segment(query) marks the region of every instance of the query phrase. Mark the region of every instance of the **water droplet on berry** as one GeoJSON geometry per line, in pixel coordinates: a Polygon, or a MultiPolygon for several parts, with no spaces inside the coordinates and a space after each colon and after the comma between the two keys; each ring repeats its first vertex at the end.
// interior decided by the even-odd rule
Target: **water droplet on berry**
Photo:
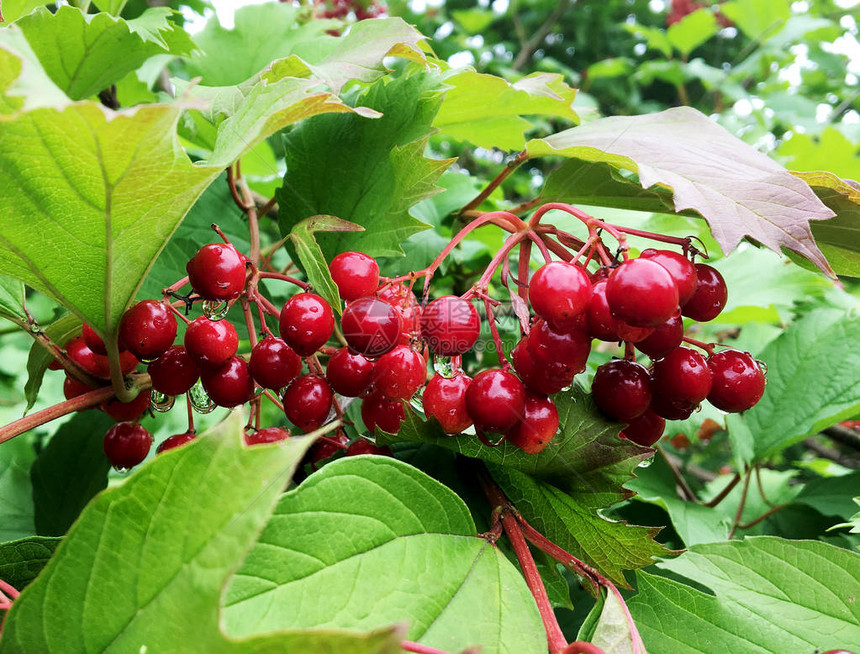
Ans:
{"type": "Polygon", "coordinates": [[[441,376],[449,379],[454,377],[457,372],[453,362],[453,357],[447,356],[435,355],[433,363],[434,371],[441,376]]]}
{"type": "Polygon", "coordinates": [[[423,405],[423,395],[424,387],[421,387],[410,399],[410,404],[415,410],[423,413],[424,410],[423,405]]]}
{"type": "Polygon", "coordinates": [[[639,468],[647,468],[651,466],[654,462],[656,455],[656,454],[640,462],[638,465],[639,468]]]}
{"type": "Polygon", "coordinates": [[[767,363],[761,360],[756,360],[757,365],[758,365],[762,372],[765,376],[765,385],[767,382],[767,378],[768,368],[767,363]]]}
{"type": "Polygon", "coordinates": [[[476,431],[476,434],[481,442],[488,447],[497,447],[503,443],[506,438],[505,434],[476,431]]]}
{"type": "Polygon", "coordinates": [[[213,321],[219,321],[225,318],[229,310],[229,306],[227,302],[222,300],[205,300],[202,305],[202,312],[207,318],[213,321]]]}
{"type": "Polygon", "coordinates": [[[150,394],[151,403],[151,407],[155,412],[165,413],[171,410],[175,402],[175,397],[167,395],[153,389],[150,394]]]}
{"type": "Polygon", "coordinates": [[[121,466],[114,465],[113,468],[116,472],[123,475],[127,474],[130,470],[130,468],[128,468],[121,466]]]}
{"type": "Polygon", "coordinates": [[[193,409],[198,413],[205,414],[211,413],[218,406],[211,399],[203,388],[202,382],[199,379],[192,388],[187,392],[193,409]]]}

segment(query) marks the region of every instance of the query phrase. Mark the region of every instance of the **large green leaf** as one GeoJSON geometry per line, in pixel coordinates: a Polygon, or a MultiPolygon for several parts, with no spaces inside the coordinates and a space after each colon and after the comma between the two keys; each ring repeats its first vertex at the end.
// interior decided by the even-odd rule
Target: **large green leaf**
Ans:
{"type": "Polygon", "coordinates": [[[32,488],[29,476],[29,471],[35,456],[34,448],[26,436],[21,436],[13,440],[2,444],[0,448],[0,542],[10,541],[35,535],[32,488]]]}
{"type": "Polygon", "coordinates": [[[9,24],[32,11],[32,10],[45,4],[44,0],[5,0],[2,4],[2,22],[9,24]]]}
{"type": "Polygon", "coordinates": [[[790,2],[786,0],[732,0],[722,4],[720,10],[731,20],[750,38],[763,41],[777,33],[789,18],[791,14],[790,2]]]}
{"type": "Polygon", "coordinates": [[[304,122],[286,136],[287,172],[278,195],[281,232],[287,235],[299,221],[314,215],[330,215],[364,226],[366,231],[316,235],[326,259],[340,252],[354,248],[373,256],[397,256],[402,254],[400,243],[410,235],[428,227],[411,216],[408,210],[420,201],[440,191],[435,182],[453,160],[430,160],[423,155],[431,129],[431,123],[439,107],[440,95],[437,78],[426,74],[415,74],[410,76],[376,82],[358,99],[357,103],[383,113],[382,119],[370,120],[357,116],[320,116],[304,122]]]}
{"type": "Polygon", "coordinates": [[[831,649],[857,649],[860,645],[860,607],[856,600],[860,591],[860,555],[828,544],[812,541],[790,541],[772,537],[755,537],[741,541],[695,546],[680,557],[658,564],[660,568],[688,578],[711,591],[707,593],[669,579],[641,572],[637,573],[639,592],[628,604],[649,651],[677,654],[712,654],[719,651],[764,654],[776,652],[810,652],[831,649]]]}
{"type": "Polygon", "coordinates": [[[60,538],[36,536],[0,544],[0,579],[10,584],[19,591],[35,579],[52,555],[54,551],[61,541],[60,538]]]}
{"type": "MultiPolygon", "coordinates": [[[[526,146],[530,157],[558,155],[587,162],[605,162],[616,170],[627,170],[639,176],[628,182],[649,189],[653,186],[672,192],[675,211],[694,210],[707,220],[714,236],[726,254],[747,236],[777,251],[784,247],[797,252],[830,273],[830,267],[813,240],[809,222],[828,219],[834,215],[816,196],[808,186],[765,155],[748,146],[702,114],[686,106],[648,115],[604,118],[542,139],[531,140],[526,146]]],[[[544,197],[545,200],[573,200],[550,175],[546,186],[561,191],[562,197],[544,197]]],[[[632,193],[626,199],[632,209],[637,196],[632,193]]],[[[613,196],[617,196],[618,179],[610,185],[613,196]]],[[[645,196],[647,206],[653,206],[655,195],[645,196]]],[[[590,202],[600,205],[599,198],[591,197],[590,202]]]]}
{"type": "Polygon", "coordinates": [[[856,511],[857,507],[852,496],[856,494],[860,488],[860,470],[841,476],[824,478],[824,477],[817,478],[807,483],[794,499],[796,503],[808,505],[826,516],[837,516],[846,520],[850,519],[856,511]]]}
{"type": "Polygon", "coordinates": [[[487,654],[498,652],[545,653],[545,636],[534,601],[518,572],[495,547],[475,535],[475,526],[465,505],[452,491],[409,465],[390,458],[364,456],[346,458],[329,464],[281,499],[277,511],[227,590],[226,623],[230,633],[249,634],[279,628],[309,627],[367,629],[398,621],[408,621],[408,639],[451,652],[476,644],[487,654]]]}
{"type": "Polygon", "coordinates": [[[42,7],[18,21],[18,25],[50,78],[73,100],[86,99],[109,87],[143,64],[146,59],[157,54],[188,54],[194,46],[187,34],[168,18],[174,13],[167,6],[149,9],[137,18],[127,21],[105,13],[87,14],[75,7],[64,5],[54,13],[42,7]]]}
{"type": "Polygon", "coordinates": [[[136,652],[142,647],[157,652],[263,652],[304,651],[342,651],[366,654],[386,651],[387,634],[365,642],[364,637],[315,634],[276,634],[242,643],[227,639],[219,628],[218,601],[225,579],[254,542],[290,474],[311,441],[294,438],[275,446],[246,448],[241,441],[243,418],[238,411],[214,430],[185,447],[170,452],[145,465],[122,485],[104,492],[88,505],[38,579],[21,594],[6,618],[0,652],[136,652]],[[318,649],[309,646],[316,638],[318,649]]]}

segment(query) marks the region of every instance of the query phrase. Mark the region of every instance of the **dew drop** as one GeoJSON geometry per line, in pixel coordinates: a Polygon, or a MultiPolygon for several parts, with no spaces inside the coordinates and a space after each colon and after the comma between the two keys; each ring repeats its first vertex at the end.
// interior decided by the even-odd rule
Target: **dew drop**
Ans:
{"type": "Polygon", "coordinates": [[[653,464],[656,457],[656,454],[640,462],[638,465],[639,468],[647,468],[651,466],[653,464]]]}
{"type": "Polygon", "coordinates": [[[215,410],[217,406],[208,395],[203,387],[202,382],[198,380],[188,393],[193,410],[202,414],[208,414],[215,410]]]}
{"type": "Polygon", "coordinates": [[[29,328],[32,333],[37,334],[41,332],[42,330],[39,324],[35,322],[32,323],[31,322],[29,328]]]}
{"type": "Polygon", "coordinates": [[[173,408],[175,401],[175,397],[167,395],[153,389],[150,394],[151,402],[151,408],[155,411],[161,413],[165,413],[169,411],[173,408]]]}
{"type": "Polygon", "coordinates": [[[453,378],[457,372],[453,362],[453,358],[449,356],[445,356],[435,355],[433,365],[435,372],[441,376],[447,379],[453,378]]]}
{"type": "Polygon", "coordinates": [[[767,363],[761,360],[756,360],[757,365],[758,365],[765,377],[765,383],[767,383],[767,378],[768,368],[767,363]]]}
{"type": "Polygon", "coordinates": [[[202,305],[202,312],[207,318],[213,321],[219,321],[225,318],[229,309],[229,305],[226,301],[220,300],[205,300],[202,305]]]}
{"type": "Polygon", "coordinates": [[[498,447],[503,443],[506,437],[505,434],[476,431],[476,434],[481,442],[488,447],[498,447]]]}
{"type": "Polygon", "coordinates": [[[127,474],[130,470],[131,469],[126,467],[115,465],[114,464],[113,468],[116,472],[123,475],[127,474]]]}

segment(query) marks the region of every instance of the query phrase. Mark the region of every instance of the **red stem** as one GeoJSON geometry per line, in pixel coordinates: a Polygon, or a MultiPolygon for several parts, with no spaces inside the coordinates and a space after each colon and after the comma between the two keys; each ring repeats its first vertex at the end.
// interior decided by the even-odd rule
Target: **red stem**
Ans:
{"type": "Polygon", "coordinates": [[[300,287],[304,290],[311,288],[309,284],[291,276],[273,272],[261,272],[258,273],[260,278],[267,279],[271,279],[285,281],[300,287]]]}
{"type": "Polygon", "coordinates": [[[500,365],[504,368],[511,367],[504,353],[501,338],[499,334],[491,304],[488,298],[484,298],[484,303],[488,322],[496,351],[498,355],[500,365]]]}
{"type": "Polygon", "coordinates": [[[481,205],[504,180],[508,177],[523,163],[527,160],[528,155],[525,150],[518,153],[515,158],[508,162],[506,166],[487,186],[481,193],[461,209],[461,213],[474,209],[481,205]]]}
{"type": "Polygon", "coordinates": [[[401,641],[401,649],[407,652],[412,652],[416,654],[448,654],[447,652],[415,642],[409,641],[401,641]]]}
{"type": "Polygon", "coordinates": [[[714,349],[715,345],[706,343],[686,336],[684,336],[683,341],[690,344],[700,348],[706,352],[710,356],[714,354],[714,349]]]}
{"type": "Polygon", "coordinates": [[[15,600],[20,595],[19,591],[5,581],[0,580],[0,590],[11,600],[15,600]]]}

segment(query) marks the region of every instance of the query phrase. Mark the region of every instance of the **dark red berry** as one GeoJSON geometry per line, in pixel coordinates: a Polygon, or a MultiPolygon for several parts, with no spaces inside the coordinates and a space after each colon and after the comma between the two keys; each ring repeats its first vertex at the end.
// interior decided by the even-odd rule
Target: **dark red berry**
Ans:
{"type": "Polygon", "coordinates": [[[232,245],[223,243],[214,243],[202,246],[187,264],[186,268],[191,286],[196,293],[205,299],[228,300],[238,297],[244,287],[246,275],[245,268],[245,259],[232,245]]]}
{"type": "MultiPolygon", "coordinates": [[[[100,336],[87,324],[83,324],[82,329],[82,334],[84,341],[93,352],[103,355],[107,355],[107,351],[104,343],[100,336]]],[[[123,351],[127,348],[121,343],[118,344],[120,351],[123,351]]]]}
{"type": "Polygon", "coordinates": [[[422,316],[422,335],[426,340],[429,347],[435,354],[443,356],[454,356],[462,354],[469,350],[477,341],[480,331],[480,319],[476,310],[472,304],[456,296],[443,296],[431,302],[424,310],[422,316]]]}
{"type": "Polygon", "coordinates": [[[143,461],[146,457],[152,445],[152,436],[144,427],[132,422],[119,422],[111,427],[106,433],[103,444],[104,452],[111,464],[119,468],[131,468],[143,461]]]}
{"type": "Polygon", "coordinates": [[[648,410],[630,422],[621,433],[621,437],[626,438],[642,446],[649,447],[658,441],[661,437],[665,428],[665,419],[658,415],[653,410],[648,410]]]}
{"type": "Polygon", "coordinates": [[[599,366],[593,379],[591,391],[596,405],[603,413],[616,420],[628,423],[646,411],[651,401],[651,380],[648,370],[640,364],[627,360],[613,360],[599,366]]]}
{"type": "Polygon", "coordinates": [[[156,453],[159,454],[169,450],[174,449],[192,441],[195,440],[196,436],[193,432],[187,432],[173,435],[164,440],[156,449],[156,453]]]}
{"type": "Polygon", "coordinates": [[[227,320],[214,321],[202,316],[189,323],[184,338],[184,343],[187,353],[201,369],[220,367],[236,354],[239,341],[238,334],[234,326],[227,320]]]}
{"type": "MultiPolygon", "coordinates": [[[[110,379],[110,369],[109,360],[107,356],[97,354],[87,347],[81,335],[73,339],[66,344],[66,352],[69,358],[90,374],[101,379],[110,379]]],[[[122,375],[128,374],[136,368],[138,360],[131,352],[121,352],[119,356],[122,375]]]]}
{"type": "Polygon", "coordinates": [[[333,391],[347,397],[357,397],[363,394],[370,386],[373,376],[374,363],[360,354],[353,354],[345,346],[331,356],[326,367],[326,378],[333,391]]]}
{"type": "Polygon", "coordinates": [[[704,357],[696,351],[686,347],[679,347],[674,350],[652,365],[652,390],[655,396],[662,396],[664,400],[677,404],[683,404],[696,406],[707,397],[711,389],[712,377],[708,364],[704,357]]]}
{"type": "Polygon", "coordinates": [[[344,337],[351,349],[368,357],[375,358],[395,348],[400,340],[402,328],[400,314],[392,305],[372,297],[364,297],[349,303],[343,313],[341,320],[341,324],[344,337]]]}
{"type": "Polygon", "coordinates": [[[422,309],[420,304],[414,294],[405,284],[386,284],[378,293],[378,298],[394,307],[401,316],[401,333],[400,344],[409,344],[413,340],[420,337],[422,309]]]}
{"type": "Polygon", "coordinates": [[[449,434],[459,434],[473,423],[467,411],[465,397],[466,390],[471,382],[471,378],[464,374],[459,374],[452,378],[446,378],[436,374],[428,383],[422,395],[423,406],[426,416],[436,418],[445,432],[449,434]]]}
{"type": "Polygon", "coordinates": [[[289,438],[291,435],[287,429],[278,427],[272,427],[257,430],[252,433],[245,433],[244,438],[245,445],[254,445],[278,442],[289,438]]]}
{"type": "Polygon", "coordinates": [[[62,364],[56,359],[51,359],[46,368],[53,371],[62,370],[63,368],[62,364]]]}
{"type": "Polygon", "coordinates": [[[500,369],[489,369],[479,372],[473,379],[466,391],[466,400],[467,410],[474,423],[477,430],[484,432],[505,432],[519,422],[523,415],[526,393],[523,383],[511,373],[500,369]]]}
{"type": "Polygon", "coordinates": [[[680,315],[675,315],[657,328],[646,338],[636,343],[637,349],[649,356],[652,360],[661,358],[681,345],[684,335],[683,322],[680,315]]]}
{"type": "Polygon", "coordinates": [[[318,470],[317,464],[332,457],[336,453],[347,450],[348,439],[344,433],[338,433],[333,436],[320,438],[312,445],[306,460],[310,463],[313,470],[318,470]]]}
{"type": "Polygon", "coordinates": [[[74,378],[67,375],[64,381],[63,388],[64,397],[69,400],[95,389],[97,387],[90,386],[74,378]]]}
{"type": "Polygon", "coordinates": [[[668,250],[661,250],[649,248],[641,252],[640,258],[651,260],[659,264],[669,272],[677,287],[680,307],[684,305],[691,299],[697,288],[697,273],[694,264],[681,254],[668,250]]]}
{"type": "Polygon", "coordinates": [[[284,305],[280,314],[279,325],[281,338],[297,353],[302,356],[309,356],[314,353],[328,341],[334,330],[334,317],[331,306],[321,297],[312,293],[301,293],[290,298],[284,305]]]}
{"type": "Polygon", "coordinates": [[[630,325],[640,327],[656,327],[663,323],[678,311],[678,290],[670,273],[659,264],[651,260],[641,258],[629,260],[623,263],[611,273],[606,285],[606,297],[612,316],[630,325]]]}
{"type": "Polygon", "coordinates": [[[570,384],[574,375],[570,372],[569,367],[563,364],[549,365],[537,365],[528,349],[528,337],[523,337],[511,352],[511,357],[513,365],[523,382],[527,387],[538,392],[549,395],[557,393],[570,384]]]}
{"type": "Polygon", "coordinates": [[[371,295],[376,291],[379,281],[379,266],[373,258],[361,252],[349,251],[340,254],[333,258],[329,265],[329,269],[333,280],[338,288],[340,296],[343,300],[348,301],[371,295]]]}
{"type": "Polygon", "coordinates": [[[650,409],[658,415],[667,420],[685,420],[689,418],[695,410],[699,407],[699,403],[693,403],[675,399],[669,395],[657,392],[652,390],[652,400],[650,409]]]}
{"type": "Polygon", "coordinates": [[[308,374],[297,378],[288,386],[283,395],[283,404],[286,417],[295,425],[306,433],[319,428],[324,424],[331,410],[333,399],[333,392],[323,377],[313,374],[308,374]]]}
{"type": "Polygon", "coordinates": [[[353,456],[369,454],[383,456],[393,456],[390,448],[383,446],[378,446],[364,438],[359,438],[349,445],[345,453],[346,456],[353,456]]]}
{"type": "Polygon", "coordinates": [[[527,391],[525,400],[523,416],[520,420],[508,433],[507,440],[529,454],[536,454],[542,451],[556,435],[559,427],[559,416],[557,408],[551,398],[544,395],[527,391]]]}
{"type": "Polygon", "coordinates": [[[551,324],[555,328],[560,330],[574,325],[581,315],[587,310],[592,291],[592,285],[586,272],[578,266],[563,261],[555,261],[543,265],[533,276],[529,284],[529,300],[535,313],[551,324]]]}
{"type": "Polygon", "coordinates": [[[122,317],[119,328],[119,340],[128,350],[138,358],[145,361],[155,359],[166,351],[174,342],[177,332],[176,320],[171,310],[164,303],[152,300],[146,300],[136,304],[128,309],[122,317]]]}
{"type": "Polygon", "coordinates": [[[754,406],[761,398],[765,390],[766,378],[759,363],[748,353],[735,350],[725,350],[708,358],[708,365],[712,373],[712,386],[707,398],[712,405],[726,412],[742,412],[754,406]]]}
{"type": "Polygon", "coordinates": [[[633,343],[641,341],[652,333],[653,328],[631,326],[613,317],[606,296],[606,290],[607,282],[603,281],[595,283],[587,314],[587,324],[590,335],[594,338],[609,342],[623,341],[633,343]]]}
{"type": "Polygon", "coordinates": [[[362,419],[366,427],[371,433],[375,431],[377,427],[382,431],[393,434],[398,432],[402,422],[406,419],[402,401],[390,399],[378,391],[374,391],[362,400],[361,409],[362,419]]]}
{"type": "Polygon", "coordinates": [[[248,368],[248,364],[241,357],[233,356],[227,362],[216,368],[204,369],[201,373],[201,378],[204,389],[212,401],[219,406],[226,407],[238,406],[247,402],[254,396],[254,381],[248,368]]]}
{"type": "Polygon", "coordinates": [[[172,396],[180,395],[188,391],[196,382],[200,375],[199,368],[187,351],[184,346],[177,345],[171,347],[163,354],[148,365],[147,370],[150,375],[153,389],[161,393],[172,396]]]}
{"type": "Polygon", "coordinates": [[[712,320],[721,313],[727,302],[727,288],[723,277],[717,270],[706,264],[695,264],[698,282],[695,294],[683,307],[682,314],[696,321],[705,322],[712,320]]]}
{"type": "Polygon", "coordinates": [[[286,386],[301,373],[302,362],[300,357],[282,339],[272,336],[268,336],[256,344],[252,351],[249,363],[249,368],[253,377],[261,387],[278,390],[286,386]]]}
{"type": "Polygon", "coordinates": [[[573,376],[584,370],[586,366],[591,347],[591,339],[588,333],[579,329],[570,329],[563,331],[558,331],[544,320],[540,319],[534,323],[528,337],[528,349],[535,363],[540,366],[558,364],[564,367],[565,375],[573,376]]]}
{"type": "Polygon", "coordinates": [[[423,357],[408,346],[400,345],[383,355],[376,361],[373,371],[373,382],[375,387],[391,399],[408,399],[425,383],[427,364],[423,357]]]}
{"type": "Polygon", "coordinates": [[[112,398],[102,404],[101,408],[105,413],[118,422],[129,421],[137,421],[150,406],[150,393],[147,391],[142,391],[134,399],[129,402],[122,402],[116,398],[112,398]]]}

